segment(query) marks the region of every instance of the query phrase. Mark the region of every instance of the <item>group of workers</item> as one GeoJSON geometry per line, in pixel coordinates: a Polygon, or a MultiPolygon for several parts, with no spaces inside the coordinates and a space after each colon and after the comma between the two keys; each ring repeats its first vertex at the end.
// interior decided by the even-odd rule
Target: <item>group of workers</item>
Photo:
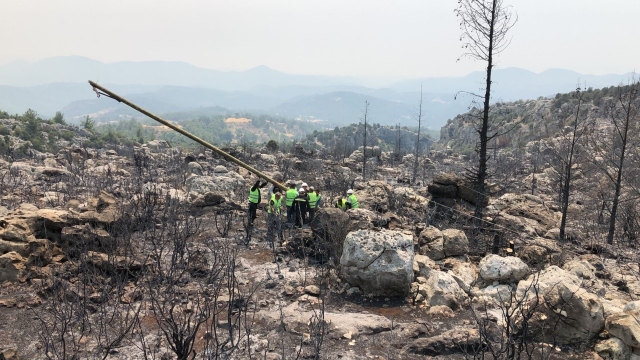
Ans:
{"type": "MultiPolygon", "coordinates": [[[[299,188],[296,188],[296,184],[289,182],[287,191],[282,193],[279,187],[274,183],[269,190],[270,199],[267,208],[268,217],[267,220],[268,228],[267,237],[271,242],[276,232],[281,236],[281,215],[284,205],[286,209],[286,223],[300,228],[305,226],[313,221],[316,210],[322,203],[322,197],[319,191],[306,183],[302,183],[299,188]]],[[[261,199],[261,194],[260,189],[267,185],[266,181],[262,182],[258,179],[249,190],[249,221],[251,226],[256,218],[257,209],[261,199]]],[[[357,199],[353,193],[353,189],[348,189],[346,198],[340,197],[334,205],[344,211],[352,208],[354,209],[359,207],[357,199]]]]}

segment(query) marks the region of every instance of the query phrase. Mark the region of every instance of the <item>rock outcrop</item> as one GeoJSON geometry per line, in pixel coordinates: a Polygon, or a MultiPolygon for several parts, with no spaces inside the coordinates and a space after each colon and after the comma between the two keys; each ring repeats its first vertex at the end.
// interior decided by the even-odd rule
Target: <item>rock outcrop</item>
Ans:
{"type": "Polygon", "coordinates": [[[363,292],[372,294],[376,296],[404,296],[408,294],[413,278],[413,240],[411,236],[397,231],[385,230],[378,231],[368,230],[361,230],[348,233],[346,237],[340,263],[341,274],[349,284],[359,287],[363,292]]]}
{"type": "Polygon", "coordinates": [[[485,257],[481,260],[479,265],[480,277],[487,283],[491,283],[495,281],[506,283],[512,283],[517,282],[526,276],[529,270],[528,266],[518,257],[502,257],[498,255],[492,254],[485,257]]]}
{"type": "Polygon", "coordinates": [[[444,305],[454,310],[458,309],[468,300],[468,296],[462,289],[452,275],[446,272],[435,270],[429,272],[426,279],[418,278],[418,287],[417,292],[424,298],[426,303],[431,306],[439,306],[444,305]]]}

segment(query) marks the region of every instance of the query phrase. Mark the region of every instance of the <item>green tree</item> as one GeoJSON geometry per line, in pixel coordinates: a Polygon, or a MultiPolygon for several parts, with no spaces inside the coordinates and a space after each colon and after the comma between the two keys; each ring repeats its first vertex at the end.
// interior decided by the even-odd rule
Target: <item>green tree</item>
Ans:
{"type": "Polygon", "coordinates": [[[266,145],[267,150],[271,152],[275,152],[278,151],[279,147],[277,142],[274,140],[269,140],[266,145]]]}
{"type": "Polygon", "coordinates": [[[55,115],[51,120],[55,123],[62,124],[66,124],[66,122],[63,115],[60,111],[57,111],[55,115]]]}
{"type": "Polygon", "coordinates": [[[85,118],[82,122],[81,125],[84,129],[89,130],[93,130],[95,127],[95,121],[88,115],[87,114],[85,118]]]}

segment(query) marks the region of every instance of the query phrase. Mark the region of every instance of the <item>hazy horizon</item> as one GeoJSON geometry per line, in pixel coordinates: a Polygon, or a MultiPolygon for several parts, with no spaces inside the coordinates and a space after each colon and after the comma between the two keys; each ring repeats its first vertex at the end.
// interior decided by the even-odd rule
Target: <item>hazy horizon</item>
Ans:
{"type": "MultiPolygon", "coordinates": [[[[198,66],[187,61],[173,60],[120,60],[108,62],[82,55],[75,54],[73,55],[61,55],[32,60],[19,59],[7,62],[0,62],[0,66],[4,66],[16,63],[25,62],[29,64],[34,64],[44,60],[62,57],[75,57],[84,58],[102,63],[108,65],[118,63],[140,63],[149,62],[184,63],[202,69],[209,70],[213,70],[225,72],[243,72],[255,69],[266,68],[287,74],[296,75],[307,75],[352,78],[376,78],[380,79],[385,78],[397,80],[406,80],[419,78],[421,77],[409,77],[389,76],[385,77],[365,76],[341,75],[318,74],[286,72],[263,64],[244,69],[224,69],[198,66]]],[[[548,71],[559,70],[566,70],[571,71],[585,75],[603,76],[610,75],[623,75],[635,72],[635,69],[619,72],[601,73],[582,73],[570,68],[549,68],[537,71],[525,68],[514,66],[499,68],[502,69],[517,69],[529,71],[535,74],[540,74],[548,71]]],[[[471,69],[468,73],[457,75],[426,76],[423,78],[455,78],[464,77],[474,72],[483,72],[485,69],[471,69]]]]}
{"type": "MultiPolygon", "coordinates": [[[[461,55],[460,33],[454,12],[456,0],[430,1],[409,0],[394,4],[379,0],[344,2],[333,0],[315,3],[278,0],[271,1],[245,0],[231,2],[192,0],[178,2],[142,0],[132,1],[117,0],[99,4],[77,0],[44,1],[36,0],[28,2],[10,1],[3,5],[4,21],[0,23],[0,39],[4,51],[0,52],[0,65],[19,60],[31,62],[55,56],[83,56],[106,63],[125,61],[181,61],[201,68],[225,71],[242,71],[262,65],[289,74],[384,78],[456,77],[482,70],[484,64],[466,59],[456,61],[461,55]]],[[[506,1],[518,13],[519,21],[511,32],[512,44],[497,60],[497,68],[517,67],[539,73],[548,69],[568,69],[579,73],[598,75],[627,73],[636,70],[640,52],[635,43],[635,19],[640,10],[640,1],[615,0],[604,2],[593,0],[541,0],[533,2],[506,1]]]]}

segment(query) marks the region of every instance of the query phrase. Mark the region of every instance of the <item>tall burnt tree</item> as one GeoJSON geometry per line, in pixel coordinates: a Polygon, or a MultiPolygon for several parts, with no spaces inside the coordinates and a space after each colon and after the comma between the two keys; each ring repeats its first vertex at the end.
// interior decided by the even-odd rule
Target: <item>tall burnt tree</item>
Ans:
{"type": "Polygon", "coordinates": [[[420,137],[422,118],[423,97],[422,86],[421,87],[421,92],[417,117],[418,127],[416,138],[415,149],[415,155],[413,168],[412,183],[415,184],[418,170],[419,160],[420,137]]]}
{"type": "Polygon", "coordinates": [[[367,128],[369,104],[370,104],[368,100],[366,100],[365,103],[364,113],[362,121],[363,121],[363,148],[362,152],[363,152],[362,174],[363,182],[366,181],[366,164],[367,158],[366,154],[367,144],[367,128]]]}
{"type": "Polygon", "coordinates": [[[476,218],[480,219],[487,201],[485,193],[487,174],[487,149],[489,141],[498,135],[490,133],[490,108],[492,77],[492,70],[495,65],[495,57],[507,48],[510,42],[507,37],[507,33],[517,21],[517,15],[512,11],[511,6],[505,5],[502,0],[458,0],[458,8],[454,11],[459,19],[462,32],[461,39],[465,52],[462,57],[468,57],[475,60],[486,62],[486,80],[484,92],[484,96],[473,94],[475,96],[483,99],[483,108],[482,115],[476,127],[476,131],[479,135],[479,142],[477,150],[479,156],[477,168],[472,172],[476,186],[477,198],[475,212],[476,218]]]}
{"type": "Polygon", "coordinates": [[[593,140],[596,159],[602,172],[613,186],[613,196],[611,202],[609,225],[607,236],[607,243],[612,245],[616,229],[616,218],[621,199],[623,183],[626,176],[629,150],[633,140],[637,139],[638,131],[638,123],[640,119],[640,107],[638,103],[638,95],[640,91],[640,81],[633,79],[628,86],[619,86],[612,100],[605,108],[606,114],[610,122],[610,136],[593,136],[593,140]]]}
{"type": "Polygon", "coordinates": [[[582,171],[584,162],[584,137],[593,130],[593,125],[589,118],[589,106],[585,104],[585,96],[582,88],[578,87],[571,95],[571,100],[567,103],[568,107],[566,112],[569,116],[560,113],[558,121],[561,129],[557,138],[547,140],[540,145],[544,147],[544,152],[557,175],[555,181],[561,214],[560,232],[559,237],[563,242],[566,238],[566,229],[568,218],[569,203],[574,186],[576,171],[582,171]]]}

